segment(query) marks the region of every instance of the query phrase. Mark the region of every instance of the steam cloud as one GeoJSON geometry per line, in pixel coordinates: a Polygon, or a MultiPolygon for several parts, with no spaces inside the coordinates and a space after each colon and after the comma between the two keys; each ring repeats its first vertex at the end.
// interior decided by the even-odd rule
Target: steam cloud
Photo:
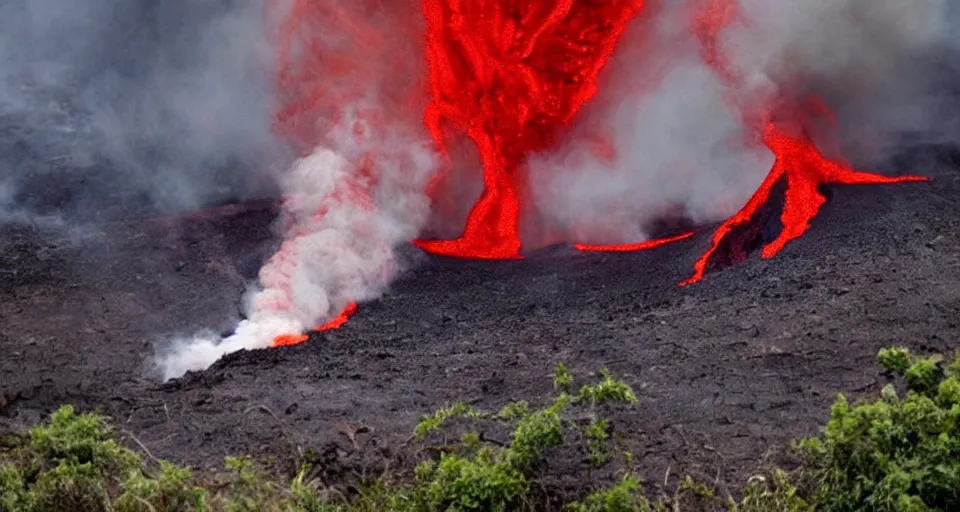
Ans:
{"type": "MultiPolygon", "coordinates": [[[[378,36],[362,52],[335,19],[317,33],[326,49],[358,70],[354,74],[311,77],[342,99],[339,112],[314,111],[306,121],[323,133],[312,150],[296,161],[271,132],[273,65],[278,50],[269,44],[264,9],[257,1],[137,2],[114,0],[6,0],[0,12],[0,222],[33,220],[52,214],[69,221],[128,214],[139,208],[176,212],[227,199],[272,193],[274,185],[284,194],[283,246],[261,271],[258,286],[247,299],[247,317],[230,337],[200,336],[179,341],[157,361],[166,379],[204,368],[231,351],[269,347],[276,335],[299,333],[336,315],[347,303],[376,297],[399,271],[394,248],[416,237],[431,215],[423,188],[438,164],[416,108],[414,116],[398,113],[423,75],[423,43],[393,18],[420,16],[416,2],[347,2],[341,11],[375,28],[378,36]],[[52,209],[36,194],[39,182],[67,180],[73,202],[52,209]],[[369,47],[386,49],[370,59],[369,47]]],[[[948,140],[959,133],[943,107],[950,99],[945,56],[955,52],[954,13],[947,0],[739,0],[747,24],[731,26],[719,43],[734,68],[752,78],[740,90],[730,90],[704,61],[690,30],[692,17],[710,0],[661,0],[633,24],[602,77],[598,93],[556,148],[530,157],[529,176],[538,219],[583,243],[637,242],[651,236],[651,221],[678,208],[697,223],[720,221],[733,213],[747,200],[772,166],[773,155],[747,137],[732,99],[741,106],[775,101],[784,91],[817,93],[837,112],[845,151],[858,162],[879,164],[906,133],[931,141],[948,140]],[[612,158],[596,148],[598,137],[612,143],[612,158]]],[[[477,189],[473,184],[454,184],[453,190],[477,189]]]]}
{"type": "MultiPolygon", "coordinates": [[[[319,134],[320,141],[308,156],[298,159],[280,181],[284,194],[284,240],[282,246],[260,271],[258,286],[249,297],[245,319],[229,337],[202,336],[180,341],[157,361],[166,379],[182,376],[187,371],[205,369],[224,355],[240,350],[268,348],[279,335],[297,335],[334,317],[350,303],[378,296],[401,269],[394,249],[416,237],[429,218],[430,205],[424,189],[438,166],[438,157],[421,121],[426,97],[418,87],[422,69],[422,49],[414,36],[403,31],[408,26],[360,2],[343,8],[375,29],[376,36],[362,42],[343,37],[335,20],[312,27],[313,43],[350,62],[348,77],[320,75],[317,85],[308,80],[291,86],[309,92],[312,86],[319,85],[333,102],[304,112],[307,133],[319,134]],[[404,107],[414,98],[415,108],[404,107]]],[[[396,15],[415,18],[419,12],[401,4],[396,15]]]]}
{"type": "Polygon", "coordinates": [[[953,51],[952,12],[945,0],[848,0],[795,2],[788,0],[739,0],[745,24],[734,24],[720,36],[721,53],[737,71],[752,78],[742,90],[730,90],[707,65],[691,32],[693,17],[711,2],[673,1],[636,23],[608,67],[594,102],[586,107],[583,116],[564,145],[531,158],[531,188],[543,219],[587,243],[623,243],[641,241],[652,235],[647,229],[664,212],[680,209],[695,223],[711,223],[726,219],[744,204],[770,169],[774,156],[764,147],[747,141],[747,136],[730,99],[741,105],[771,103],[781,93],[815,93],[836,111],[842,136],[845,155],[860,165],[878,165],[896,149],[903,134],[943,140],[959,133],[941,113],[949,92],[944,87],[943,56],[953,51]],[[611,161],[596,150],[597,135],[608,137],[616,155],[611,161]]]}

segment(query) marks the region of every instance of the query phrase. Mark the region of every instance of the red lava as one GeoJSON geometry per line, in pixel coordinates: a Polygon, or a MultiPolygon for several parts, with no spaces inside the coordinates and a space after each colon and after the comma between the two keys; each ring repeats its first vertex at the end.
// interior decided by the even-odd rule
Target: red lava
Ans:
{"type": "MultiPolygon", "coordinates": [[[[610,0],[603,2],[564,0],[421,0],[425,29],[425,55],[429,101],[423,113],[423,123],[448,163],[426,191],[434,197],[438,192],[433,185],[449,168],[448,143],[458,134],[467,136],[478,148],[483,172],[483,191],[469,212],[461,237],[451,240],[415,240],[419,248],[437,255],[484,259],[522,259],[519,225],[525,206],[525,159],[528,154],[552,147],[556,138],[597,91],[597,77],[610,58],[627,25],[645,8],[641,0],[610,0]]],[[[711,247],[696,261],[693,274],[680,284],[685,285],[702,279],[716,250],[734,229],[750,222],[779,182],[787,184],[781,217],[783,228],[776,239],[762,248],[761,257],[770,258],[806,231],[826,199],[818,189],[828,184],[878,184],[926,180],[920,176],[890,177],[859,171],[823,156],[803,127],[805,122],[832,117],[829,109],[815,98],[791,98],[782,90],[777,110],[747,110],[731,101],[729,106],[739,115],[748,131],[758,134],[757,141],[772,152],[776,161],[765,180],[740,211],[716,228],[711,247]]],[[[323,88],[322,76],[362,78],[350,65],[362,52],[377,45],[378,33],[330,1],[296,0],[281,29],[283,59],[288,64],[280,69],[280,85],[309,79],[317,83],[307,94],[284,105],[275,118],[279,126],[291,128],[294,118],[317,111],[317,105],[335,105],[348,100],[323,88]],[[332,16],[347,37],[352,38],[357,55],[317,55],[308,70],[289,62],[289,40],[312,25],[300,21],[332,16]]],[[[734,0],[703,0],[690,30],[700,43],[702,58],[732,90],[744,82],[722,53],[717,37],[739,18],[734,0]]],[[[573,244],[579,251],[630,251],[647,250],[689,238],[695,233],[690,232],[634,244],[604,245],[573,244]]],[[[317,329],[339,328],[356,309],[353,304],[337,318],[317,329]]],[[[302,343],[306,335],[278,337],[275,346],[302,343]]]]}

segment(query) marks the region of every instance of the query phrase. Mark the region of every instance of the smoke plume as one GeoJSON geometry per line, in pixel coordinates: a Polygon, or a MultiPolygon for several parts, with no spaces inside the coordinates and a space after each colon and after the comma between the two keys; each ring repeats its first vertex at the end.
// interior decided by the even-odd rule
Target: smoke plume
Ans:
{"type": "Polygon", "coordinates": [[[348,7],[331,10],[329,18],[301,18],[286,10],[287,30],[304,34],[312,48],[322,48],[321,52],[289,52],[282,41],[276,51],[289,58],[281,63],[282,75],[295,77],[283,92],[293,108],[286,123],[288,134],[305,145],[318,143],[280,177],[284,193],[283,244],[260,271],[258,284],[247,302],[246,317],[229,337],[202,336],[180,341],[157,361],[166,379],[208,367],[223,355],[244,349],[260,349],[272,346],[278,336],[298,335],[333,318],[349,304],[378,296],[401,270],[395,250],[416,237],[428,218],[430,207],[425,188],[439,161],[421,121],[426,98],[421,84],[422,48],[415,33],[406,32],[416,22],[418,11],[401,4],[397,10],[372,9],[370,3],[358,2],[348,7]],[[315,99],[318,87],[326,101],[299,103],[302,98],[315,99]],[[341,65],[330,68],[323,63],[333,55],[341,65]],[[363,23],[349,26],[340,23],[343,16],[363,23]]]}
{"type": "MultiPolygon", "coordinates": [[[[670,1],[649,7],[626,34],[602,79],[600,91],[556,148],[528,159],[529,190],[537,211],[525,243],[535,246],[537,233],[561,231],[575,242],[602,243],[636,242],[651,237],[654,220],[678,210],[699,225],[730,217],[744,204],[771,169],[774,156],[750,132],[746,119],[783,101],[816,94],[839,114],[842,132],[853,136],[824,143],[853,145],[862,159],[878,161],[902,133],[921,130],[929,136],[946,135],[947,126],[933,122],[938,94],[936,59],[949,46],[946,5],[938,0],[850,0],[822,3],[755,0],[670,1]],[[717,42],[724,66],[744,79],[727,81],[718,64],[706,58],[697,23],[729,7],[737,8],[731,22],[724,23],[717,42]]],[[[427,200],[421,193],[436,163],[417,115],[395,115],[410,90],[410,77],[421,76],[422,48],[403,39],[419,40],[418,34],[397,29],[408,26],[413,8],[376,9],[359,2],[353,9],[330,9],[332,19],[364,20],[362,26],[321,22],[312,29],[320,46],[343,65],[332,69],[313,62],[314,73],[300,74],[293,88],[325,87],[325,97],[346,108],[344,112],[326,105],[297,112],[310,137],[324,141],[283,178],[290,224],[283,247],[260,273],[260,289],[252,296],[249,317],[226,339],[199,337],[162,361],[166,378],[206,367],[222,355],[236,350],[267,347],[278,334],[298,333],[337,314],[348,303],[376,296],[396,273],[393,248],[415,237],[428,219],[427,200]],[[340,187],[368,186],[358,169],[366,153],[379,155],[372,199],[343,193],[340,187]],[[369,120],[371,111],[382,122],[357,129],[352,125],[369,120]],[[382,46],[391,50],[372,54],[368,49],[382,46]]],[[[471,185],[454,183],[449,190],[468,190],[471,185]]]]}
{"type": "MultiPolygon", "coordinates": [[[[424,189],[441,163],[422,122],[427,96],[422,14],[418,2],[371,0],[266,0],[266,4],[235,0],[140,2],[117,0],[7,0],[0,9],[0,223],[52,219],[65,224],[195,208],[218,201],[282,194],[281,247],[262,269],[246,303],[246,317],[228,337],[200,335],[177,341],[156,360],[165,379],[207,367],[228,352],[272,346],[278,336],[299,334],[334,317],[349,304],[378,296],[401,269],[395,250],[430,226],[453,236],[478,188],[480,162],[474,147],[451,150],[455,198],[427,198],[424,189]]],[[[901,146],[903,136],[934,142],[952,139],[959,132],[944,106],[951,101],[949,61],[957,42],[950,29],[956,16],[947,0],[652,0],[628,30],[601,78],[598,91],[553,149],[529,157],[526,168],[531,211],[524,232],[528,249],[562,232],[566,241],[590,243],[638,242],[654,235],[655,220],[678,211],[699,225],[724,220],[743,205],[770,170],[774,157],[752,132],[747,118],[780,103],[815,94],[837,114],[837,132],[813,133],[824,151],[835,145],[858,165],[878,165],[901,146]],[[731,14],[716,40],[720,63],[705,56],[701,21],[731,14]],[[721,68],[735,72],[740,80],[727,80],[721,68]]]]}
{"type": "Polygon", "coordinates": [[[623,243],[641,241],[651,236],[650,227],[663,213],[681,209],[697,225],[725,220],[742,206],[766,175],[773,161],[772,152],[751,138],[741,116],[790,95],[815,94],[837,114],[840,140],[821,141],[824,147],[839,144],[857,165],[881,165],[908,135],[932,141],[948,139],[959,132],[941,113],[948,98],[942,61],[953,49],[949,7],[944,0],[842,0],[826,2],[794,2],[786,0],[672,1],[653,8],[634,24],[605,73],[597,95],[563,145],[531,159],[531,188],[542,221],[571,234],[575,240],[591,243],[623,243]],[[719,56],[745,80],[731,86],[706,60],[694,35],[696,23],[705,16],[717,17],[730,5],[740,11],[719,35],[719,56]],[[597,150],[598,137],[612,145],[612,152],[597,150]]]}

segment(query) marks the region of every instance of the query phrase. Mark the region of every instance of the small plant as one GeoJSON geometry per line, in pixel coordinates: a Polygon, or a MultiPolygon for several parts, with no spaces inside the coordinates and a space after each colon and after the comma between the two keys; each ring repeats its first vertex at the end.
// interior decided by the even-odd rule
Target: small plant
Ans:
{"type": "MultiPolygon", "coordinates": [[[[503,446],[482,441],[478,434],[471,432],[462,437],[459,445],[441,453],[438,460],[426,460],[416,470],[418,483],[413,494],[420,505],[415,510],[476,511],[523,510],[524,499],[530,491],[530,483],[548,450],[562,444],[566,433],[577,429],[575,423],[567,414],[575,406],[586,407],[593,416],[600,405],[613,402],[634,403],[636,398],[629,386],[603,371],[601,383],[583,386],[575,396],[564,391],[573,384],[573,375],[560,363],[553,378],[556,388],[562,390],[550,405],[541,409],[533,409],[525,402],[510,403],[494,415],[479,412],[461,404],[442,409],[424,419],[416,429],[419,434],[435,433],[452,417],[464,417],[507,423],[511,430],[509,442],[503,446]]],[[[588,426],[583,434],[587,440],[591,460],[598,465],[610,459],[606,450],[608,421],[598,418],[588,426]]]]}
{"type": "Polygon", "coordinates": [[[787,473],[781,470],[776,470],[769,476],[754,476],[748,482],[742,499],[738,504],[729,499],[728,506],[730,512],[813,512],[817,509],[799,496],[799,489],[791,482],[787,473]]]}
{"type": "Polygon", "coordinates": [[[415,428],[414,432],[416,436],[421,438],[439,430],[446,422],[456,417],[463,417],[474,418],[482,416],[475,409],[462,402],[436,410],[433,414],[422,419],[420,423],[415,428]]]}
{"type": "Polygon", "coordinates": [[[569,512],[651,512],[655,510],[652,504],[643,495],[640,483],[633,475],[627,475],[620,482],[608,489],[597,491],[590,494],[581,502],[572,503],[566,507],[569,512]]]}
{"type": "Polygon", "coordinates": [[[610,460],[611,455],[607,448],[607,443],[610,435],[607,432],[609,425],[607,420],[601,418],[590,423],[585,430],[584,435],[587,442],[588,458],[593,465],[601,465],[610,460]]]}
{"type": "Polygon", "coordinates": [[[909,350],[903,347],[893,347],[882,349],[878,352],[877,361],[879,365],[883,367],[886,371],[895,375],[903,375],[909,368],[911,364],[911,359],[909,350]]]}
{"type": "Polygon", "coordinates": [[[556,365],[553,381],[555,389],[560,390],[565,390],[573,384],[573,375],[564,364],[561,362],[556,365]]]}
{"type": "Polygon", "coordinates": [[[600,372],[602,380],[599,384],[593,385],[587,385],[582,387],[578,396],[579,401],[586,402],[595,407],[607,403],[613,403],[636,404],[638,400],[632,388],[624,382],[613,378],[609,371],[603,368],[600,372]]]}

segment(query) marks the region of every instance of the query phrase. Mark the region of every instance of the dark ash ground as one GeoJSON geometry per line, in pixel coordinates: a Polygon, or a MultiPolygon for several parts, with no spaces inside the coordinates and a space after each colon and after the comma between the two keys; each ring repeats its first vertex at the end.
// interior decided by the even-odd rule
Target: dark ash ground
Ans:
{"type": "Polygon", "coordinates": [[[556,252],[518,263],[426,260],[397,283],[385,298],[367,305],[340,331],[315,336],[304,346],[231,355],[207,372],[162,385],[147,374],[148,357],[170,334],[208,328],[227,331],[236,320],[240,293],[272,242],[269,211],[175,225],[156,223],[114,224],[53,242],[21,228],[5,227],[0,242],[0,428],[35,422],[63,403],[102,408],[159,457],[200,465],[217,465],[227,453],[295,454],[293,447],[318,448],[332,466],[357,462],[356,447],[343,432],[362,425],[370,429],[357,437],[365,455],[398,448],[420,416],[457,399],[493,409],[517,398],[548,400],[552,367],[562,360],[580,375],[606,366],[635,386],[642,406],[617,414],[618,429],[634,440],[633,454],[652,480],[661,480],[668,468],[734,487],[792,438],[817,432],[836,393],[873,393],[885,382],[872,363],[878,347],[900,343],[920,351],[952,351],[960,338],[960,175],[947,157],[933,152],[897,172],[919,171],[935,178],[931,183],[837,188],[810,231],[770,261],[753,257],[689,287],[677,287],[708,242],[710,233],[645,254],[581,255],[556,252]]]}

